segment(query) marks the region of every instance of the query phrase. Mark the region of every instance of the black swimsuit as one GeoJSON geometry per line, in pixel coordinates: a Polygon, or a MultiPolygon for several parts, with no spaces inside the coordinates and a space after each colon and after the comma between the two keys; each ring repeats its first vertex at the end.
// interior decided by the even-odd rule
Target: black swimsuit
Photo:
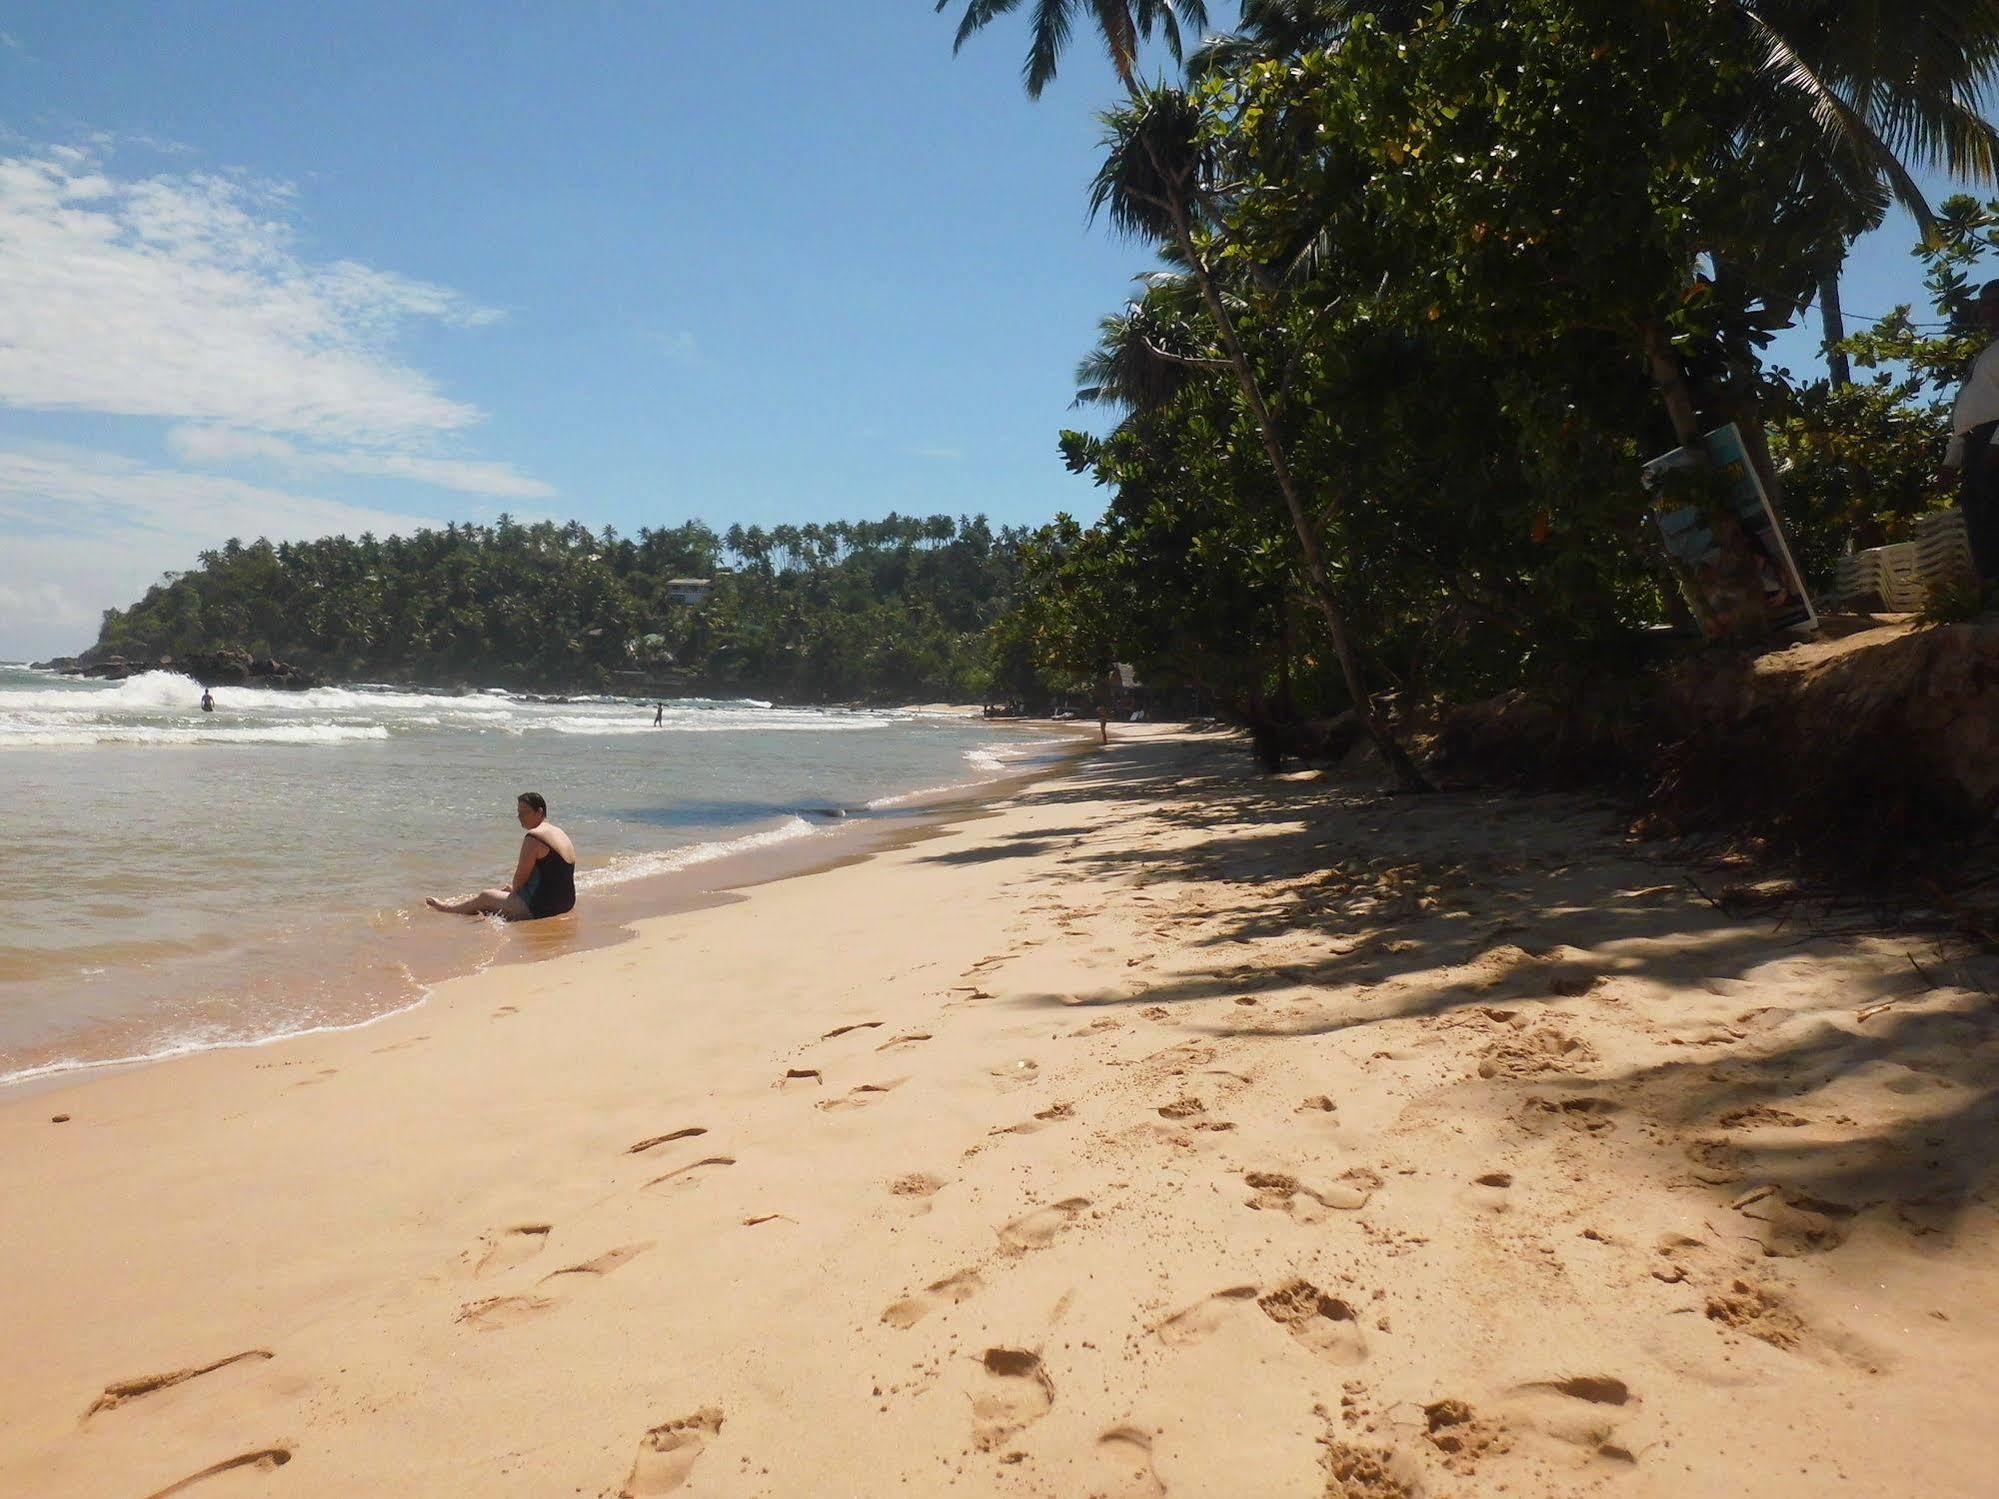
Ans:
{"type": "Polygon", "coordinates": [[[545,854],[539,859],[523,893],[531,920],[563,914],[573,909],[575,903],[574,862],[566,859],[546,840],[536,839],[544,844],[545,854]]]}

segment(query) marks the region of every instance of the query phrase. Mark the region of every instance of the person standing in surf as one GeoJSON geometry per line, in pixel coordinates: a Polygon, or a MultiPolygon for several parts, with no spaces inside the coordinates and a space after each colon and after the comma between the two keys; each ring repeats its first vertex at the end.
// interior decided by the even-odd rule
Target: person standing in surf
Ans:
{"type": "Polygon", "coordinates": [[[433,909],[452,914],[483,915],[498,914],[511,921],[531,920],[568,913],[575,905],[575,847],[566,832],[547,820],[547,804],[539,792],[522,792],[516,803],[517,819],[525,832],[513,880],[506,886],[486,890],[455,904],[430,896],[425,903],[433,909]]]}

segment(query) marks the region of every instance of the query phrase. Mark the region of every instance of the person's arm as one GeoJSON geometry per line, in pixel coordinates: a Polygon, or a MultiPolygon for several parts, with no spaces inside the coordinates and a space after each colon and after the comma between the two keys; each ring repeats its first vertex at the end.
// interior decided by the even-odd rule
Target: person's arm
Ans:
{"type": "Polygon", "coordinates": [[[509,894],[519,891],[532,876],[536,864],[548,851],[548,844],[528,834],[524,838],[519,860],[511,883],[505,887],[509,894]]]}

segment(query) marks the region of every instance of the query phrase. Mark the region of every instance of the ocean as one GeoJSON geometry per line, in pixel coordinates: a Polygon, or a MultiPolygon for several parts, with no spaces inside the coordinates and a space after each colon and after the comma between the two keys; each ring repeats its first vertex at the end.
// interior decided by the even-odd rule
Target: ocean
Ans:
{"type": "Polygon", "coordinates": [[[786,708],[751,700],[670,700],[656,729],[652,702],[596,697],[537,703],[494,690],[459,695],[362,686],[293,692],[217,687],[213,715],[200,711],[201,686],[186,676],[152,671],[114,685],[0,665],[0,785],[13,808],[0,885],[0,1083],[364,1022],[420,1002],[440,978],[616,939],[625,921],[673,906],[714,861],[778,857],[797,868],[869,825],[886,825],[937,797],[1026,770],[1064,743],[1030,731],[925,711],[786,708]],[[424,895],[459,896],[509,879],[520,842],[514,797],[537,790],[579,848],[579,907],[573,917],[518,926],[427,911],[424,895]]]}

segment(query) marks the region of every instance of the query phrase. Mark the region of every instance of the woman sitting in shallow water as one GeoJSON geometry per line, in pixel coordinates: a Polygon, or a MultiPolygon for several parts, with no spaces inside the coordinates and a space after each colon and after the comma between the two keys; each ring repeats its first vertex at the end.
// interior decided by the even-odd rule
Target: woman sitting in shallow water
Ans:
{"type": "Polygon", "coordinates": [[[546,800],[537,792],[525,792],[517,798],[517,819],[526,831],[513,881],[506,886],[485,890],[462,902],[448,903],[431,896],[425,903],[434,909],[455,914],[498,914],[511,921],[529,920],[568,913],[575,904],[575,849],[567,833],[547,820],[546,800]]]}

